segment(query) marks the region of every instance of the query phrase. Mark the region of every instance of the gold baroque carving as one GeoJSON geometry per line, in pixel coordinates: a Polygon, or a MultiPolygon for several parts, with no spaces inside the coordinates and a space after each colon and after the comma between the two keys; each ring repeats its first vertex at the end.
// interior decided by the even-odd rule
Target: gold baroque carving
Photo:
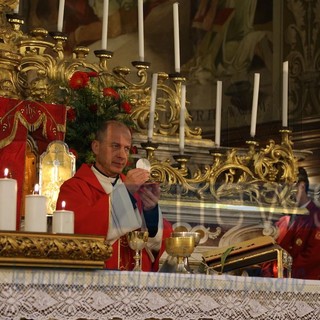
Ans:
{"type": "Polygon", "coordinates": [[[111,257],[112,253],[112,246],[108,245],[103,236],[96,236],[74,235],[35,233],[13,232],[0,232],[0,265],[20,265],[24,266],[28,265],[37,266],[71,267],[75,268],[79,267],[104,268],[104,261],[111,257]]]}

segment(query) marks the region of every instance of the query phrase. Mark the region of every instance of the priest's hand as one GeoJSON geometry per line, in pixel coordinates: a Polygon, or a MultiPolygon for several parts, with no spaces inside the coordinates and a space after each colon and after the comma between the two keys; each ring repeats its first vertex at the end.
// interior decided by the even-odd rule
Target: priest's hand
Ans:
{"type": "Polygon", "coordinates": [[[126,178],[124,182],[125,185],[128,190],[132,195],[137,192],[146,181],[148,181],[150,175],[149,171],[139,168],[134,168],[136,169],[129,170],[126,176],[126,178]]]}
{"type": "Polygon", "coordinates": [[[157,183],[151,183],[146,182],[148,183],[143,184],[139,190],[138,193],[142,202],[144,211],[148,211],[154,209],[158,203],[160,198],[160,185],[157,183]]]}

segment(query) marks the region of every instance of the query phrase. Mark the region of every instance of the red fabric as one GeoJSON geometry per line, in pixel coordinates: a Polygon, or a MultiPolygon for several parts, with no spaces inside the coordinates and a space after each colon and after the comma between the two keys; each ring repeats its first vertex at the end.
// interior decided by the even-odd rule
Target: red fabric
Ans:
{"type": "MultiPolygon", "coordinates": [[[[277,224],[279,227],[279,236],[277,240],[278,244],[290,254],[293,258],[292,273],[292,277],[302,279],[320,280],[320,209],[311,201],[306,208],[309,210],[309,215],[303,215],[297,216],[291,226],[288,228],[288,224],[290,217],[288,216],[282,217],[277,224]]],[[[275,262],[274,262],[264,264],[262,271],[263,276],[270,277],[277,277],[277,267],[275,262]]]]}
{"type": "Polygon", "coordinates": [[[20,212],[24,178],[27,135],[30,134],[37,143],[39,154],[43,153],[50,142],[56,140],[64,140],[66,117],[66,107],[61,105],[48,104],[31,101],[24,101],[0,97],[0,118],[1,122],[0,133],[0,178],[4,168],[8,168],[12,177],[17,180],[18,187],[17,202],[17,230],[19,230],[20,222],[20,212]]]}
{"type": "Polygon", "coordinates": [[[306,216],[302,215],[297,217],[294,221],[292,225],[288,230],[283,240],[279,244],[293,257],[292,277],[296,278],[320,280],[320,227],[319,223],[320,221],[320,209],[311,201],[306,208],[309,210],[309,215],[306,216]]]}
{"type": "Polygon", "coordinates": [[[0,148],[9,145],[19,134],[18,129],[21,125],[28,129],[29,134],[38,130],[37,129],[41,128],[41,136],[45,138],[47,142],[57,140],[63,140],[64,136],[66,119],[66,107],[61,105],[48,104],[32,101],[24,101],[0,97],[0,116],[1,120],[0,143],[0,148]]]}
{"type": "MultiPolygon", "coordinates": [[[[101,185],[92,171],[90,165],[83,164],[76,173],[74,177],[63,183],[60,189],[60,193],[57,202],[57,209],[60,209],[62,201],[66,201],[66,209],[74,211],[75,215],[75,233],[80,234],[89,234],[106,236],[109,224],[109,197],[105,192],[101,185]]],[[[111,269],[132,270],[134,266],[133,252],[128,246],[125,235],[113,244],[113,253],[111,258],[106,261],[106,268],[111,269]],[[120,261],[117,260],[119,255],[120,261]]],[[[154,264],[152,264],[150,259],[144,249],[142,253],[142,271],[156,271],[158,268],[159,259],[165,248],[164,243],[164,238],[169,236],[172,231],[171,225],[168,221],[164,220],[164,228],[162,246],[154,264]]],[[[142,208],[140,199],[137,197],[138,207],[142,208]]],[[[123,175],[121,178],[126,179],[123,175]]]]}
{"type": "Polygon", "coordinates": [[[281,217],[275,225],[278,227],[278,232],[279,234],[277,238],[277,242],[280,243],[286,234],[287,232],[290,220],[290,216],[288,215],[281,217]]]}

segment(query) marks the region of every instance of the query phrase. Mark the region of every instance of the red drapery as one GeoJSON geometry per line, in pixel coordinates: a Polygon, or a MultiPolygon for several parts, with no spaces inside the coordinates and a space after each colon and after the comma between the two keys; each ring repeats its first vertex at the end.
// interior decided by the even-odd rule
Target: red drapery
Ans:
{"type": "Polygon", "coordinates": [[[66,128],[66,107],[62,105],[49,104],[32,101],[24,101],[0,97],[0,176],[2,179],[4,170],[7,167],[12,178],[17,180],[18,185],[17,222],[17,230],[19,230],[20,224],[20,211],[23,186],[25,171],[26,148],[27,138],[29,133],[37,143],[40,155],[51,141],[58,140],[64,140],[66,128]]]}

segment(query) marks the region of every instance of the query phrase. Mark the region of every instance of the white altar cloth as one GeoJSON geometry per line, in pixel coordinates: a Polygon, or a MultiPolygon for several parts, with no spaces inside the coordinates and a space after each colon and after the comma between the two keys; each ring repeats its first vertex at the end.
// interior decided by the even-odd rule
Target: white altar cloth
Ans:
{"type": "Polygon", "coordinates": [[[156,319],[181,319],[185,320],[206,319],[258,319],[320,319],[320,281],[309,281],[293,279],[278,279],[194,274],[189,275],[166,273],[126,272],[103,270],[76,270],[9,268],[0,268],[0,319],[8,320],[25,318],[30,319],[97,319],[101,320],[105,319],[142,320],[151,318],[156,319]]]}

